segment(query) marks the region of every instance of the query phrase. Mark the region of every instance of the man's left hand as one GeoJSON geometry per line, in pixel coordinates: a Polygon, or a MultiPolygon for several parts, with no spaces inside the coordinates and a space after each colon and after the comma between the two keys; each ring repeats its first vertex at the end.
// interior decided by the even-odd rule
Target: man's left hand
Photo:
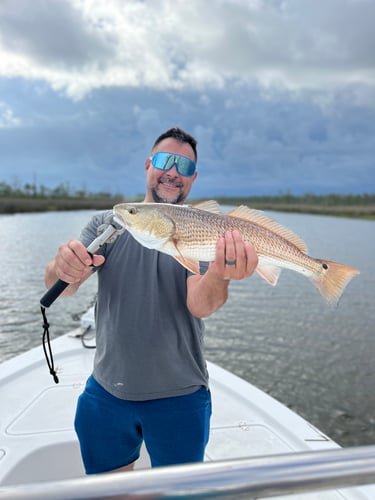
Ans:
{"type": "Polygon", "coordinates": [[[235,230],[233,231],[227,231],[224,236],[218,240],[216,248],[216,256],[215,261],[210,264],[210,271],[214,272],[224,280],[240,280],[252,275],[258,264],[258,257],[253,246],[250,242],[244,241],[239,231],[235,230]]]}

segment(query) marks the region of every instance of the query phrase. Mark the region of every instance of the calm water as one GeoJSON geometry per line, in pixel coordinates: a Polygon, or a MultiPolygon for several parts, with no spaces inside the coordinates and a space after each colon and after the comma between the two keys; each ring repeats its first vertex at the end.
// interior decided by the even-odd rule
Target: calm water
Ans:
{"type": "MultiPolygon", "coordinates": [[[[375,222],[296,214],[273,213],[273,217],[299,234],[308,243],[310,255],[343,262],[361,269],[361,275],[351,282],[337,307],[328,306],[315,289],[305,278],[290,271],[283,271],[278,286],[273,288],[256,276],[244,281],[231,283],[230,298],[225,306],[206,321],[206,350],[207,358],[230,370],[269,393],[299,413],[344,446],[375,443],[375,331],[375,309],[374,305],[375,279],[375,222]]],[[[0,216],[0,231],[2,242],[0,249],[1,272],[0,329],[0,362],[40,344],[42,330],[39,301],[44,292],[43,276],[46,263],[53,258],[60,243],[79,234],[82,226],[94,211],[69,212],[0,216]]],[[[76,316],[85,311],[94,299],[96,290],[96,277],[91,277],[73,298],[60,299],[48,310],[52,336],[57,336],[77,326],[76,316]]]]}

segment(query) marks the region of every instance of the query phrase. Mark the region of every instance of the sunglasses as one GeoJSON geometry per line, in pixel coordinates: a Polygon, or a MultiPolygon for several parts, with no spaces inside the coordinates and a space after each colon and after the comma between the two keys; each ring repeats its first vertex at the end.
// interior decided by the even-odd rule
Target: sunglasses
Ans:
{"type": "Polygon", "coordinates": [[[150,157],[152,166],[160,170],[169,171],[173,166],[177,166],[176,167],[178,174],[184,176],[189,177],[193,176],[195,172],[197,167],[195,162],[189,158],[176,154],[165,152],[158,152],[150,157]]]}

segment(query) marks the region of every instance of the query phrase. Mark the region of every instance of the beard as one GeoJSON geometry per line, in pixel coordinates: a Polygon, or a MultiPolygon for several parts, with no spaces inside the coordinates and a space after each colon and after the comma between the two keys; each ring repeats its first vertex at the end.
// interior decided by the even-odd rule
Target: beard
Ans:
{"type": "Polygon", "coordinates": [[[187,195],[183,191],[183,184],[177,179],[173,179],[168,176],[161,176],[158,180],[155,186],[152,187],[150,191],[153,199],[155,203],[163,203],[180,204],[184,202],[187,195]],[[160,187],[164,185],[176,188],[176,194],[172,195],[162,194],[160,187]]]}

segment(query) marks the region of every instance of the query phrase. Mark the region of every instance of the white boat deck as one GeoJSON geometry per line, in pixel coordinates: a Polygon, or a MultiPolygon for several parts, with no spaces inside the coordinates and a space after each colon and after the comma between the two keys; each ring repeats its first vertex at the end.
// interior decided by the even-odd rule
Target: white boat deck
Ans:
{"type": "MultiPolygon", "coordinates": [[[[2,487],[6,486],[83,477],[84,473],[80,457],[79,448],[73,425],[76,402],[92,369],[94,349],[83,349],[80,339],[74,336],[66,335],[53,341],[55,364],[60,381],[56,386],[48,372],[41,347],[34,349],[0,365],[0,498],[2,487]]],[[[210,439],[206,452],[206,461],[214,461],[235,458],[254,457],[305,451],[339,448],[335,443],[303,419],[252,385],[213,364],[208,363],[213,404],[213,412],[210,439]]],[[[375,486],[304,494],[279,498],[332,500],[337,499],[375,499],[375,486]]],[[[149,468],[147,452],[142,448],[142,456],[136,468],[149,468]]]]}

